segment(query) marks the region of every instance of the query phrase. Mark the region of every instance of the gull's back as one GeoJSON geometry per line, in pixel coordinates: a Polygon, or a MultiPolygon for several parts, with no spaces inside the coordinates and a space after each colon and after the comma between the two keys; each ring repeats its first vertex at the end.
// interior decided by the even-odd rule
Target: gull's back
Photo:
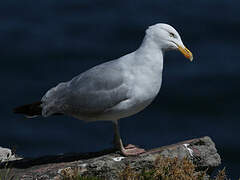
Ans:
{"type": "Polygon", "coordinates": [[[122,64],[119,60],[112,60],[114,61],[107,62],[94,67],[83,73],[75,77],[70,81],[62,83],[53,88],[48,91],[42,99],[43,105],[43,115],[47,116],[58,113],[61,113],[76,117],[83,120],[96,120],[100,118],[106,111],[122,101],[128,98],[129,87],[126,86],[126,82],[124,82],[124,72],[122,64]]]}

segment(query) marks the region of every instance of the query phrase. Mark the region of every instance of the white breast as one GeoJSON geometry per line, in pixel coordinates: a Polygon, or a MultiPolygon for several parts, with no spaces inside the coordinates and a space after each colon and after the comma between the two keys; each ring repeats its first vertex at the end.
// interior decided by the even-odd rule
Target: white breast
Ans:
{"type": "Polygon", "coordinates": [[[129,99],[125,100],[114,107],[108,112],[115,117],[119,118],[127,117],[137,113],[141,111],[149,105],[152,104],[151,103],[157,95],[160,89],[162,81],[162,72],[163,66],[162,54],[160,54],[157,57],[147,56],[149,54],[145,54],[140,57],[141,59],[137,56],[134,58],[130,58],[135,60],[127,63],[127,67],[124,69],[129,69],[125,73],[125,82],[129,88],[129,99]]]}

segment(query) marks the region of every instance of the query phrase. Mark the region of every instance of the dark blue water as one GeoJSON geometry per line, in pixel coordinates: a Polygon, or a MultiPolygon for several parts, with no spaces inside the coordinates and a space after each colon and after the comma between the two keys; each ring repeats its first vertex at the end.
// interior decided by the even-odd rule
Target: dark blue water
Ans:
{"type": "Polygon", "coordinates": [[[227,172],[233,180],[239,178],[240,160],[239,104],[240,96],[240,58],[239,54],[240,30],[240,14],[239,10],[240,2],[232,0],[216,0],[186,1],[182,0],[156,1],[101,1],[57,0],[29,1],[9,0],[0,2],[0,50],[1,64],[0,68],[1,86],[0,110],[1,118],[0,145],[7,147],[16,147],[17,153],[26,157],[34,157],[49,154],[56,154],[66,152],[83,152],[100,150],[111,146],[113,130],[110,122],[85,123],[68,117],[53,117],[45,119],[41,118],[27,120],[17,115],[12,114],[12,108],[19,105],[39,100],[46,91],[61,81],[65,81],[95,65],[121,56],[137,49],[141,42],[146,28],[150,25],[160,22],[172,24],[180,33],[184,42],[193,53],[195,58],[192,64],[178,52],[168,52],[165,57],[164,78],[161,91],[152,105],[142,112],[134,116],[121,120],[121,132],[125,143],[134,143],[146,148],[152,148],[177,142],[186,139],[208,135],[215,141],[218,150],[223,160],[223,166],[227,166],[227,172]]]}

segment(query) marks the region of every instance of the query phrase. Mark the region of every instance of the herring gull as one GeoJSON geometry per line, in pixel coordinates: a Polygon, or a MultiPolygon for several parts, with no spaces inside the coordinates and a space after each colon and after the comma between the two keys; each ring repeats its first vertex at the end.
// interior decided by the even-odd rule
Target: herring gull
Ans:
{"type": "Polygon", "coordinates": [[[67,82],[63,82],[52,88],[42,97],[41,101],[21,106],[14,109],[15,113],[23,114],[27,117],[31,118],[41,115],[45,117],[58,114],[62,114],[86,121],[109,121],[113,122],[114,128],[114,143],[115,147],[121,154],[126,156],[139,154],[144,152],[144,150],[133,145],[129,145],[124,148],[120,135],[118,125],[118,120],[135,114],[141,111],[149,105],[157,95],[160,89],[162,81],[163,59],[164,52],[168,50],[179,50],[187,58],[191,61],[193,60],[192,54],[184,45],[178,32],[171,26],[167,24],[160,23],[150,26],[146,31],[145,36],[141,45],[137,50],[131,53],[114,60],[98,65],[80,74],[67,82]]]}

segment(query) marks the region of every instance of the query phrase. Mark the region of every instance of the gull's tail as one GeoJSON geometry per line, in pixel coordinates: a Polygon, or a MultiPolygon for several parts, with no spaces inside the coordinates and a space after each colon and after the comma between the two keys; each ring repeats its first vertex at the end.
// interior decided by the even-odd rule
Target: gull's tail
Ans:
{"type": "Polygon", "coordinates": [[[42,108],[41,106],[42,102],[38,101],[40,102],[31,103],[33,104],[28,104],[14,108],[13,111],[14,113],[18,114],[22,114],[26,117],[28,118],[32,118],[37,117],[42,115],[42,108]]]}
{"type": "MultiPolygon", "coordinates": [[[[42,103],[43,102],[39,101],[34,103],[24,105],[22,106],[17,107],[13,109],[13,112],[17,114],[22,114],[27,118],[34,118],[40,116],[42,116],[42,103]]],[[[55,114],[51,114],[54,115],[63,115],[63,113],[53,113],[55,114]]]]}

